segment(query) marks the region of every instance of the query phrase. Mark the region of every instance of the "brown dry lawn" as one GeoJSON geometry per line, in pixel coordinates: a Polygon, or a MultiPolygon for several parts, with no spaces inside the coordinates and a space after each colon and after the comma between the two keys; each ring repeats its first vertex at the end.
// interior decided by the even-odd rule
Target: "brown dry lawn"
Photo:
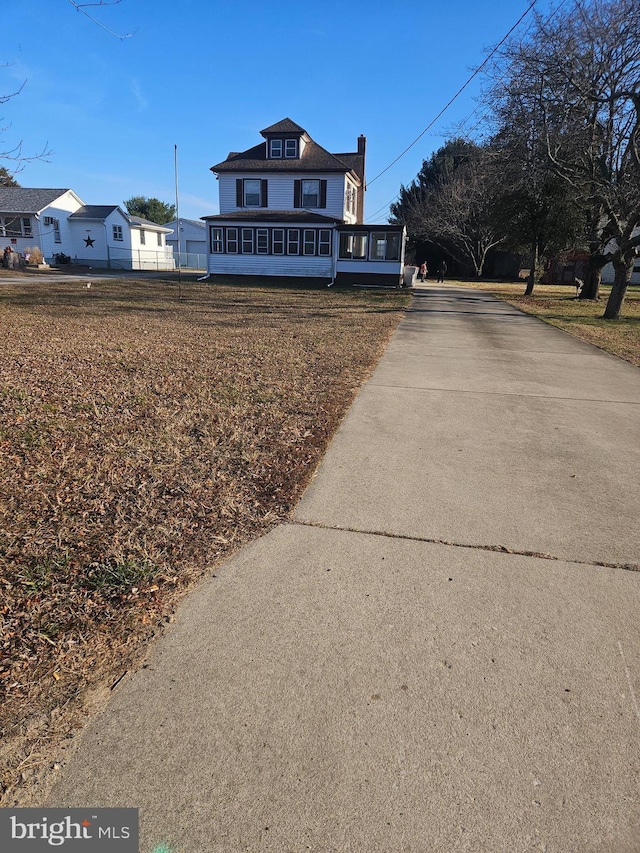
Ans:
{"type": "Polygon", "coordinates": [[[407,303],[407,292],[348,292],[183,282],[180,300],[176,283],[165,280],[104,280],[87,289],[80,283],[38,283],[27,277],[17,286],[0,278],[0,678],[1,702],[0,793],[6,806],[27,801],[37,782],[55,763],[61,744],[108,695],[110,689],[142,656],[146,644],[170,617],[178,598],[235,549],[287,518],[356,392],[377,362],[407,303]]]}
{"type": "Polygon", "coordinates": [[[532,296],[524,297],[525,283],[493,283],[487,282],[475,283],[463,282],[466,285],[489,292],[526,312],[562,329],[573,335],[640,367],[640,287],[629,288],[619,319],[615,321],[601,319],[611,289],[605,286],[601,287],[601,298],[597,301],[575,299],[574,287],[564,286],[536,285],[532,296]]]}

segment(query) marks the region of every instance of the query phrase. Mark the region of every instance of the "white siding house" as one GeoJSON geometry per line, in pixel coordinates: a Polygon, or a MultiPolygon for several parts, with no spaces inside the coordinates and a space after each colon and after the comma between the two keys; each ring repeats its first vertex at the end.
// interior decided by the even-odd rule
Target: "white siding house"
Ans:
{"type": "Polygon", "coordinates": [[[67,252],[72,240],[68,217],[83,205],[82,201],[71,189],[30,189],[14,187],[0,187],[0,240],[4,242],[2,248],[8,246],[16,253],[23,256],[32,248],[39,247],[45,258],[49,258],[60,252],[67,252]]]}
{"type": "Polygon", "coordinates": [[[72,258],[79,263],[112,269],[151,270],[174,270],[173,249],[166,245],[166,235],[171,233],[171,229],[128,214],[118,206],[85,205],[68,217],[72,223],[74,241],[72,258]]]}
{"type": "Polygon", "coordinates": [[[172,249],[166,243],[166,236],[172,229],[129,215],[116,205],[85,205],[76,193],[69,189],[33,189],[13,187],[0,187],[0,238],[17,253],[24,256],[29,248],[39,247],[46,262],[56,263],[61,256],[70,258],[72,263],[87,265],[97,268],[167,270],[175,268],[172,249]]]}
{"type": "Polygon", "coordinates": [[[203,218],[208,226],[208,274],[310,277],[351,285],[378,284],[401,286],[406,232],[402,226],[363,225],[366,139],[360,135],[355,152],[332,154],[315,142],[306,131],[289,118],[261,131],[265,141],[242,153],[231,152],[226,160],[211,168],[219,180],[219,214],[203,218]]]}
{"type": "Polygon", "coordinates": [[[166,235],[166,244],[172,248],[177,265],[179,258],[180,268],[202,269],[206,267],[207,243],[207,228],[204,222],[180,217],[164,224],[166,228],[172,229],[172,233],[166,235]]]}

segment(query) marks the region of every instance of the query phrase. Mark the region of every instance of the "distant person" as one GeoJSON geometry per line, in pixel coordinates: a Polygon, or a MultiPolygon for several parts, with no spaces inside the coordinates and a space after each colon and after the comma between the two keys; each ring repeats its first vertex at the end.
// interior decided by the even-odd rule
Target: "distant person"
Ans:
{"type": "Polygon", "coordinates": [[[3,263],[4,267],[8,269],[12,267],[12,250],[10,246],[6,246],[4,250],[3,259],[3,263]]]}
{"type": "Polygon", "coordinates": [[[426,262],[423,261],[420,266],[419,271],[419,281],[424,281],[426,277],[427,273],[427,267],[426,262]]]}
{"type": "Polygon", "coordinates": [[[445,277],[447,270],[447,265],[445,260],[442,260],[439,265],[437,270],[438,278],[438,283],[444,283],[445,277]]]}

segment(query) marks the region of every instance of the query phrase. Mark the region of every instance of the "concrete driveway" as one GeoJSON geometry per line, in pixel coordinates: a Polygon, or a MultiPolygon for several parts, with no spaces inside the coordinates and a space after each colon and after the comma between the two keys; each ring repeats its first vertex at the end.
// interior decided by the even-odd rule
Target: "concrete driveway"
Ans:
{"type": "Polygon", "coordinates": [[[143,853],[169,843],[177,853],[228,853],[242,851],[385,853],[441,851],[639,851],[640,695],[640,528],[640,371],[475,290],[441,286],[420,289],[375,372],[352,406],[291,521],[239,552],[183,602],[175,622],[151,652],[145,667],[121,682],[105,712],[86,729],[48,804],[140,807],[143,853]]]}

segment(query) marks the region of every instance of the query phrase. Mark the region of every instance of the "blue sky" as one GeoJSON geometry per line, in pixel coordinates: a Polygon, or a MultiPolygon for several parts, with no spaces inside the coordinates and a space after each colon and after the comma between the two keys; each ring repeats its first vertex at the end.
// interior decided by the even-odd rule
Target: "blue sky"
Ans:
{"type": "MultiPolygon", "coordinates": [[[[317,142],[332,152],[355,150],[358,134],[367,136],[367,220],[383,222],[401,183],[409,183],[429,156],[462,121],[472,129],[483,115],[475,100],[481,83],[477,79],[415,147],[379,179],[371,181],[421,133],[484,58],[486,50],[499,41],[528,7],[530,0],[397,0],[393,3],[376,0],[242,0],[122,0],[118,5],[86,8],[101,24],[119,35],[134,34],[122,41],[83,15],[67,0],[21,0],[11,5],[0,57],[0,93],[9,95],[25,83],[19,94],[0,106],[2,152],[22,143],[25,156],[49,147],[49,157],[27,163],[17,178],[23,186],[73,188],[87,204],[120,204],[134,194],[175,201],[174,145],[178,146],[180,216],[194,218],[218,212],[216,179],[208,169],[233,150],[242,151],[263,140],[258,131],[288,116],[304,127],[317,142]]],[[[536,9],[545,14],[550,0],[539,0],[536,9]]]]}

